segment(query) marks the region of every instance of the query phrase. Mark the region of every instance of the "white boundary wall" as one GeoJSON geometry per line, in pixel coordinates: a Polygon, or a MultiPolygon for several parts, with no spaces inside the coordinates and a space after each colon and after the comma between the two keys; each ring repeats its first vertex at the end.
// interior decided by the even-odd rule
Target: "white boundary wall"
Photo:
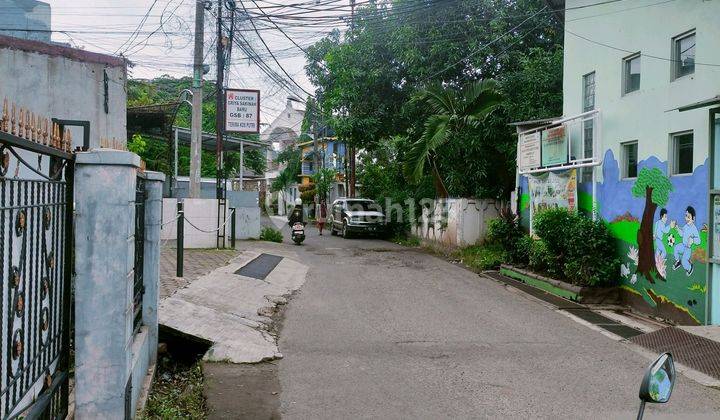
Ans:
{"type": "Polygon", "coordinates": [[[422,209],[422,216],[412,230],[413,234],[424,240],[432,241],[452,246],[466,246],[482,242],[485,237],[489,220],[498,217],[501,204],[495,200],[485,199],[451,198],[443,200],[436,200],[430,208],[426,207],[422,209]]]}
{"type": "MultiPolygon", "coordinates": [[[[184,249],[201,248],[215,248],[217,244],[217,235],[218,201],[214,199],[191,199],[187,198],[183,200],[185,216],[184,231],[184,249]]],[[[259,207],[237,207],[236,212],[236,239],[242,239],[259,238],[261,225],[260,221],[261,213],[259,207]]],[[[162,241],[177,240],[177,198],[164,198],[163,203],[163,222],[161,237],[162,241]]],[[[231,222],[227,221],[226,234],[229,241],[231,231],[231,222]]],[[[229,207],[225,214],[229,216],[229,207]]]]}

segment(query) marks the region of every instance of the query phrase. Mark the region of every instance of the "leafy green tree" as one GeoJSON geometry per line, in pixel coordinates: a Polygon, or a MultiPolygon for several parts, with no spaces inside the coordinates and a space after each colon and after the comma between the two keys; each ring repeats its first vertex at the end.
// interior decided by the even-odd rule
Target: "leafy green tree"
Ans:
{"type": "Polygon", "coordinates": [[[244,151],[244,166],[251,170],[257,174],[262,174],[267,170],[267,165],[264,151],[257,149],[249,149],[244,151]]]}
{"type": "Polygon", "coordinates": [[[335,170],[331,168],[322,168],[315,173],[312,178],[315,185],[315,189],[318,196],[321,200],[326,199],[332,186],[336,179],[337,174],[335,170]]]}
{"type": "Polygon", "coordinates": [[[285,191],[292,186],[296,184],[301,170],[301,153],[299,149],[295,148],[288,148],[279,154],[275,161],[280,164],[285,164],[285,167],[281,170],[279,174],[273,181],[270,186],[271,191],[280,193],[286,202],[285,191]]]}
{"type": "MultiPolygon", "coordinates": [[[[335,31],[309,48],[306,71],[315,88],[323,117],[335,130],[340,140],[371,155],[395,137],[420,138],[430,112],[423,104],[410,100],[416,93],[430,86],[440,85],[448,89],[455,89],[479,79],[496,79],[505,93],[505,101],[478,127],[468,127],[456,136],[461,140],[446,143],[435,162],[444,179],[448,193],[459,196],[504,198],[514,187],[515,154],[517,137],[509,122],[558,116],[562,114],[562,50],[563,32],[561,23],[551,15],[539,12],[547,5],[541,0],[457,0],[450,2],[434,2],[422,0],[377,0],[358,7],[353,30],[343,33],[335,31]]],[[[409,193],[421,186],[402,183],[394,186],[409,193]]],[[[388,162],[385,169],[393,172],[396,162],[388,162]]]]}
{"type": "Polygon", "coordinates": [[[139,155],[142,155],[145,151],[147,147],[147,143],[143,137],[138,134],[134,134],[129,142],[128,141],[127,147],[129,151],[139,155]]]}
{"type": "Polygon", "coordinates": [[[670,192],[674,189],[669,179],[663,172],[657,168],[642,168],[639,173],[636,181],[632,188],[632,193],[634,197],[645,197],[645,204],[642,218],[640,228],[637,234],[638,249],[639,253],[637,273],[642,274],[649,282],[654,283],[652,274],[655,274],[658,278],[662,278],[656,269],[654,253],[653,228],[654,216],[658,206],[664,206],[668,201],[670,192]]]}
{"type": "MultiPolygon", "coordinates": [[[[192,85],[192,77],[176,78],[165,75],[150,80],[132,79],[128,81],[128,107],[176,103],[181,92],[185,89],[189,89],[192,85]]],[[[160,171],[172,176],[173,167],[172,163],[173,151],[168,139],[159,138],[156,133],[143,133],[142,139],[145,143],[142,152],[138,154],[146,161],[148,169],[160,171]]],[[[215,102],[216,88],[214,84],[206,81],[203,87],[202,128],[204,132],[214,133],[216,121],[216,106],[215,102]]],[[[201,157],[201,177],[215,177],[217,173],[217,161],[215,151],[203,150],[201,157]]],[[[239,173],[240,159],[239,153],[235,152],[224,153],[224,170],[226,176],[233,175],[239,173]]],[[[189,147],[180,145],[178,149],[178,175],[187,175],[189,171],[190,151],[189,147]]],[[[186,128],[190,127],[192,109],[185,105],[180,105],[176,111],[174,125],[186,128]]],[[[249,159],[246,152],[246,166],[254,170],[262,168],[260,160],[251,151],[249,159]]],[[[245,135],[239,137],[251,140],[258,141],[259,135],[245,135]]],[[[132,138],[128,146],[135,142],[132,138]]],[[[136,147],[141,147],[139,142],[136,147]]]]}
{"type": "Polygon", "coordinates": [[[423,134],[411,147],[404,162],[406,175],[413,182],[419,181],[423,174],[426,162],[429,164],[438,197],[444,198],[449,196],[443,178],[438,169],[436,162],[437,156],[441,151],[442,146],[448,142],[455,140],[463,133],[466,128],[477,128],[484,120],[498,105],[502,100],[496,81],[488,80],[474,82],[468,85],[460,91],[439,87],[429,88],[419,93],[417,99],[426,103],[433,114],[426,119],[423,134]]]}

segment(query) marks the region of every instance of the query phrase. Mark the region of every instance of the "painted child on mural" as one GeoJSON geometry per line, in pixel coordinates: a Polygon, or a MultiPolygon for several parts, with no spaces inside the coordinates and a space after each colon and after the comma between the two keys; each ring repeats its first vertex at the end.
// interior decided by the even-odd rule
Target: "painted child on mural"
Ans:
{"type": "MultiPolygon", "coordinates": [[[[681,228],[682,242],[674,246],[674,253],[675,263],[672,269],[676,270],[682,265],[688,276],[692,275],[694,268],[690,261],[692,254],[692,246],[701,244],[699,232],[695,224],[696,214],[695,210],[692,206],[688,206],[685,213],[685,220],[686,224],[681,228]]],[[[671,221],[671,227],[676,227],[677,223],[676,221],[671,221]]]]}
{"type": "Polygon", "coordinates": [[[663,240],[664,236],[669,232],[671,228],[671,224],[666,223],[668,218],[666,209],[662,208],[660,211],[660,218],[655,222],[654,231],[655,254],[659,256],[664,259],[667,257],[667,254],[663,240]]]}

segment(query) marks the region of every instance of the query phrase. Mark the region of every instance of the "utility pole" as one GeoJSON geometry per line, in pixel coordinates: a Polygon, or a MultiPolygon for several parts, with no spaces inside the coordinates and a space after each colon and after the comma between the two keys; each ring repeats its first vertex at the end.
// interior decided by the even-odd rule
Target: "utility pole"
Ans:
{"type": "Polygon", "coordinates": [[[224,105],[225,93],[223,88],[224,82],[224,69],[225,65],[224,54],[224,40],[222,30],[223,1],[217,1],[217,45],[216,49],[217,61],[217,68],[216,87],[217,89],[216,102],[216,176],[217,187],[216,199],[224,199],[224,186],[222,185],[223,179],[223,143],[224,121],[224,105]]]}
{"type": "MultiPolygon", "coordinates": [[[[346,147],[346,150],[348,150],[348,158],[350,169],[349,185],[348,196],[353,199],[356,195],[355,191],[356,179],[356,151],[354,145],[350,145],[350,147],[346,147]]],[[[350,0],[351,12],[351,37],[355,28],[354,22],[355,0],[350,0]]],[[[351,138],[351,143],[354,143],[355,139],[351,138]]]]}
{"type": "Polygon", "coordinates": [[[313,129],[313,156],[314,172],[317,173],[320,167],[319,162],[318,134],[317,117],[317,105],[318,107],[317,101],[312,101],[312,113],[313,121],[312,125],[313,129]]]}
{"type": "Polygon", "coordinates": [[[216,55],[217,66],[216,87],[217,91],[216,96],[216,197],[218,204],[218,217],[217,224],[218,228],[216,245],[218,249],[225,248],[226,229],[225,225],[227,221],[226,213],[227,209],[226,204],[226,185],[223,166],[224,115],[224,108],[226,98],[224,88],[225,58],[225,48],[226,40],[223,34],[222,28],[223,8],[223,0],[217,0],[217,38],[216,55]]]}
{"type": "Polygon", "coordinates": [[[200,198],[202,138],[202,130],[203,72],[204,74],[203,61],[204,25],[204,1],[200,0],[196,0],[195,23],[195,33],[192,98],[191,137],[191,146],[189,188],[189,198],[200,198]]]}

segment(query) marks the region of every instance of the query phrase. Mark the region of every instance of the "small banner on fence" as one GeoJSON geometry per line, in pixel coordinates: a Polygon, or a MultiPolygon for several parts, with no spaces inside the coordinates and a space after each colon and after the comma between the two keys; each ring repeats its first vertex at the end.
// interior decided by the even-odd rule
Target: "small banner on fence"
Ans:
{"type": "Polygon", "coordinates": [[[575,211],[577,204],[577,169],[573,169],[561,172],[548,172],[540,175],[528,177],[532,209],[533,213],[536,214],[546,209],[559,208],[565,208],[571,211],[575,211]]]}

